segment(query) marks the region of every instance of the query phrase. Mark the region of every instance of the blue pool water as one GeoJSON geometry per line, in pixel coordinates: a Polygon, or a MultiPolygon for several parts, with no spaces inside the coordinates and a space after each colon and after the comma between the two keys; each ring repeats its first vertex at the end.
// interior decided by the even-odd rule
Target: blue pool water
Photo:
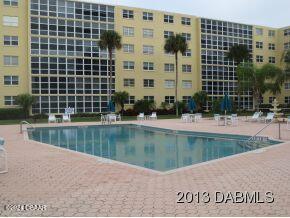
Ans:
{"type": "MultiPolygon", "coordinates": [[[[246,136],[229,135],[180,131],[175,131],[129,124],[127,125],[95,126],[75,127],[54,127],[30,129],[28,132],[30,139],[40,142],[96,156],[110,159],[130,164],[152,169],[159,171],[166,171],[232,155],[252,150],[258,148],[255,146],[250,146],[243,143],[250,137],[246,136]]],[[[270,140],[261,145],[266,146],[278,143],[270,140]]]]}

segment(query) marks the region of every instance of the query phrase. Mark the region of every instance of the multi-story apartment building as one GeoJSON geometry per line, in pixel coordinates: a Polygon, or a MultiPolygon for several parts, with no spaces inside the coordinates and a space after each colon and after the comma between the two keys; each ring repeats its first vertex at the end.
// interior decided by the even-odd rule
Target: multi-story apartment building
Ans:
{"type": "MultiPolygon", "coordinates": [[[[207,92],[211,100],[223,96],[225,92],[236,99],[236,76],[234,63],[226,58],[226,54],[231,46],[235,44],[246,44],[252,54],[253,62],[258,65],[270,63],[282,66],[280,60],[285,49],[290,49],[290,27],[280,29],[215,20],[187,15],[168,12],[121,6],[106,5],[81,1],[59,0],[1,0],[0,5],[0,108],[15,107],[15,96],[22,93],[30,93],[37,97],[37,102],[32,109],[32,113],[63,113],[65,107],[73,107],[78,112],[101,112],[107,109],[109,89],[108,84],[109,66],[108,53],[99,49],[98,41],[103,31],[108,30],[116,30],[122,37],[123,48],[114,53],[113,91],[127,91],[130,95],[126,107],[130,107],[136,100],[143,99],[154,100],[158,106],[163,102],[173,103],[175,99],[174,95],[175,81],[175,62],[173,54],[165,54],[163,47],[166,38],[175,33],[181,33],[187,40],[189,47],[187,52],[179,56],[179,82],[178,87],[179,93],[178,100],[185,101],[196,92],[202,90],[207,92]]],[[[290,83],[286,82],[282,89],[281,95],[277,96],[280,103],[290,103],[290,83]]],[[[241,101],[244,108],[253,108],[251,92],[243,92],[241,101]]],[[[268,93],[264,97],[264,103],[271,102],[274,96],[268,93]]]]}

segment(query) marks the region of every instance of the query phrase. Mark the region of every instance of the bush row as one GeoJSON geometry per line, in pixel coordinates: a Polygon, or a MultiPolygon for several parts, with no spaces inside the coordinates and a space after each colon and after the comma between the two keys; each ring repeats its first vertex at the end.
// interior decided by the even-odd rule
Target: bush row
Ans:
{"type": "Polygon", "coordinates": [[[18,108],[0,108],[0,120],[18,119],[20,119],[24,117],[24,111],[22,109],[18,108]]]}

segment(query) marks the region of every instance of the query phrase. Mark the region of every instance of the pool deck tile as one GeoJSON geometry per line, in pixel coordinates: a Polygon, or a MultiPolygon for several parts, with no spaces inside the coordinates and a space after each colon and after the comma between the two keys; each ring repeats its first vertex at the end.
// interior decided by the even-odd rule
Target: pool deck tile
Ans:
{"type": "MultiPolygon", "coordinates": [[[[28,140],[24,140],[24,135],[20,134],[18,125],[11,125],[7,126],[0,126],[0,136],[6,139],[5,147],[8,153],[9,172],[5,174],[0,174],[0,216],[290,216],[290,142],[275,146],[260,153],[249,153],[174,172],[169,174],[160,175],[144,169],[137,169],[129,166],[112,163],[99,162],[96,158],[59,149],[28,140]],[[178,191],[187,192],[209,192],[211,198],[217,190],[224,193],[237,191],[246,192],[259,192],[262,197],[266,191],[271,191],[274,195],[275,203],[215,203],[212,197],[209,203],[188,203],[180,204],[176,203],[178,191]],[[47,211],[26,211],[4,210],[4,205],[37,204],[47,205],[47,211]]],[[[258,123],[240,122],[238,127],[219,127],[213,120],[204,120],[199,123],[184,124],[177,120],[160,120],[156,121],[143,121],[143,125],[183,130],[252,135],[265,125],[258,123]]],[[[262,133],[278,139],[278,124],[273,124],[262,133]]],[[[281,124],[281,136],[283,140],[290,141],[290,131],[286,130],[286,124],[281,124]]],[[[74,123],[73,125],[91,125],[94,123],[74,123]]],[[[56,124],[59,125],[71,125],[73,124],[56,124]]],[[[136,122],[122,122],[126,123],[138,123],[136,122]]]]}

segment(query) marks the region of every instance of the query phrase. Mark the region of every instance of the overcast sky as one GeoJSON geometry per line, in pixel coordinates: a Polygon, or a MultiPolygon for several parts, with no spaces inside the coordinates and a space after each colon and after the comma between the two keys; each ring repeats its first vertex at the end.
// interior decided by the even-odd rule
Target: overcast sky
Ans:
{"type": "Polygon", "coordinates": [[[274,27],[281,27],[290,26],[290,0],[87,0],[87,1],[99,3],[129,6],[160,10],[183,13],[203,17],[224,20],[249,24],[253,24],[274,27]]]}

